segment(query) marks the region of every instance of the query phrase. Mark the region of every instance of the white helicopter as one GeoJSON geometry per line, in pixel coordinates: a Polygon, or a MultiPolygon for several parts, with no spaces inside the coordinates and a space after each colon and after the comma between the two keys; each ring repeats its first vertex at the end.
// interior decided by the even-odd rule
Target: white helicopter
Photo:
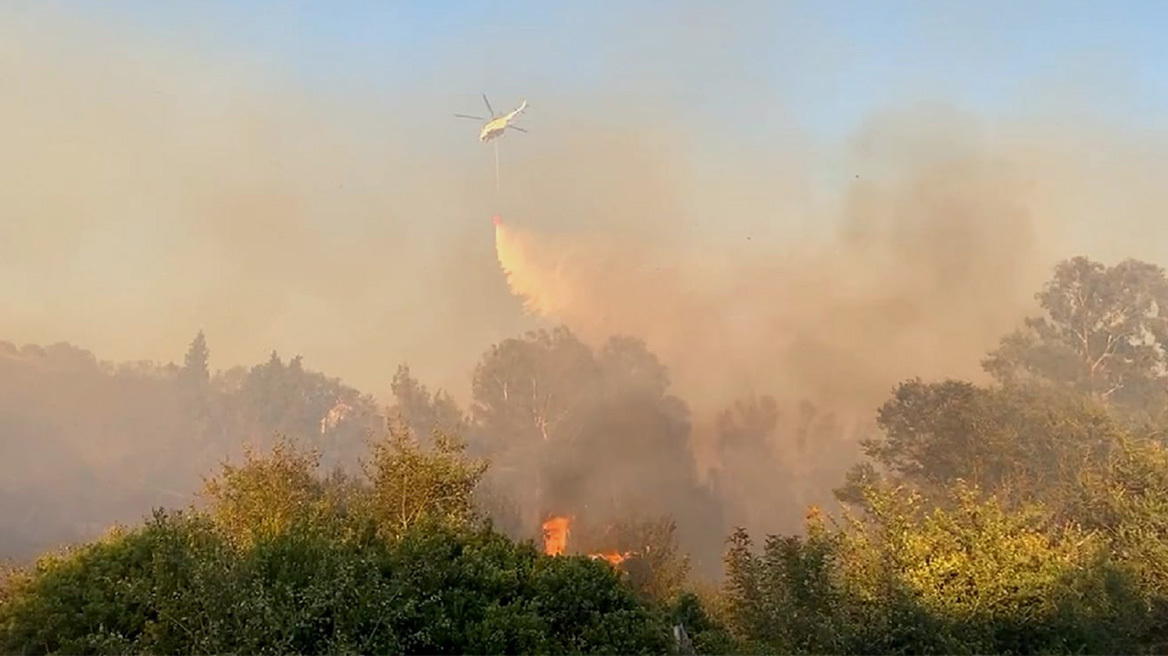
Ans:
{"type": "MultiPolygon", "coordinates": [[[[496,116],[484,92],[482,96],[490,114],[490,119],[462,114],[455,114],[456,117],[481,121],[485,121],[479,136],[480,142],[484,144],[496,139],[509,129],[526,133],[527,130],[511,124],[516,117],[525,111],[527,104],[525,97],[517,108],[501,116],[496,116]]],[[[495,142],[494,147],[496,182],[496,192],[500,186],[499,163],[498,142],[495,142]]]]}
{"type": "Polygon", "coordinates": [[[524,112],[527,106],[527,102],[524,98],[520,105],[510,112],[501,116],[496,116],[485,94],[483,94],[483,99],[490,114],[490,119],[469,115],[455,114],[456,117],[470,119],[485,122],[480,132],[480,142],[484,144],[502,135],[507,129],[511,129],[526,133],[528,131],[510,123],[519,115],[524,112]]]}

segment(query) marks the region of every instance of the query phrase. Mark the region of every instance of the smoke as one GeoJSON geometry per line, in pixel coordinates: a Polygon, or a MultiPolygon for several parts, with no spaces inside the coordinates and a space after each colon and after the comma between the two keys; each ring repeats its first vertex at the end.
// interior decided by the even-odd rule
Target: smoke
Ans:
{"type": "MultiPolygon", "coordinates": [[[[817,219],[838,228],[827,242],[750,239],[751,247],[719,260],[700,247],[672,245],[653,238],[634,239],[612,227],[569,239],[505,224],[497,228],[498,257],[513,292],[524,299],[527,311],[567,324],[594,341],[616,332],[641,336],[668,363],[684,397],[723,406],[739,394],[761,391],[854,410],[871,410],[898,380],[912,375],[978,377],[980,357],[1026,312],[1050,262],[1049,242],[1043,243],[1044,218],[1032,212],[1034,190],[1018,176],[1008,156],[994,156],[992,147],[956,143],[951,132],[943,138],[917,140],[922,155],[901,166],[886,167],[879,178],[853,180],[833,213],[817,219]]],[[[892,156],[913,135],[872,134],[892,156]]]]}
{"type": "Polygon", "coordinates": [[[375,393],[384,393],[396,364],[407,357],[428,381],[465,388],[473,361],[488,343],[518,328],[503,315],[506,288],[495,280],[481,199],[470,209],[464,200],[486,197],[476,191],[475,130],[448,117],[432,132],[453,133],[462,157],[428,148],[385,119],[408,112],[434,114],[432,108],[402,109],[413,102],[348,90],[343,97],[313,94],[258,61],[197,48],[193,38],[150,41],[145,30],[89,22],[44,8],[0,8],[0,78],[7,81],[11,97],[0,105],[0,175],[6,181],[0,194],[0,294],[5,300],[0,332],[10,342],[77,342],[109,359],[175,359],[200,327],[207,333],[215,367],[262,361],[273,348],[287,357],[301,352],[309,363],[375,393]],[[485,319],[479,326],[457,321],[468,310],[485,319]],[[450,339],[440,346],[430,338],[439,330],[450,339]]]}
{"type": "MultiPolygon", "coordinates": [[[[722,404],[742,393],[764,391],[869,412],[897,381],[910,376],[979,378],[982,355],[1034,307],[1033,297],[1056,259],[1099,244],[1111,251],[1122,231],[1106,229],[1102,241],[1077,236],[1066,218],[1082,216],[1076,205],[1109,180],[1147,200],[1161,195],[1151,184],[1138,191],[1128,175],[1099,176],[1097,167],[1075,171],[1074,162],[1087,160],[1035,128],[1023,136],[1016,122],[1008,139],[994,134],[985,121],[947,109],[923,108],[903,115],[874,118],[853,140],[854,173],[831,204],[776,213],[744,205],[733,184],[721,179],[689,180],[679,174],[671,187],[657,177],[661,172],[641,161],[623,170],[624,152],[612,152],[606,177],[646,178],[642,197],[627,179],[621,188],[627,195],[600,226],[588,218],[586,194],[609,201],[608,185],[592,180],[574,195],[566,192],[557,207],[523,207],[497,234],[498,256],[513,293],[523,297],[527,311],[568,324],[594,341],[614,332],[640,335],[667,361],[685,397],[722,404]],[[703,222],[737,232],[740,244],[681,243],[675,236],[688,217],[667,207],[721,207],[703,222]],[[778,224],[798,214],[829,228],[825,238],[756,236],[740,220],[762,216],[778,224]],[[524,222],[549,225],[548,214],[571,229],[527,229],[524,222]],[[675,224],[646,235],[645,224],[659,224],[663,214],[675,224]]],[[[1100,213],[1108,219],[1147,229],[1151,223],[1143,212],[1116,216],[1100,213]]],[[[645,149],[658,145],[649,134],[645,149]]]]}
{"type": "MultiPolygon", "coordinates": [[[[1047,116],[1011,122],[918,109],[873,118],[844,151],[803,138],[760,88],[768,69],[752,62],[759,23],[750,11],[680,12],[650,44],[625,28],[620,15],[601,20],[615,38],[594,66],[613,74],[574,94],[530,88],[529,134],[507,135],[501,143],[504,193],[493,194],[490,149],[477,145],[473,127],[448,116],[478,98],[437,93],[473,71],[448,52],[429,81],[392,96],[341,86],[316,95],[258,57],[201,49],[193,37],[146,40],[143,28],[117,27],[27,8],[5,10],[0,74],[15,90],[0,108],[3,231],[0,252],[7,306],[0,328],[13,341],[76,341],[112,359],[173,359],[201,326],[208,334],[216,367],[256,361],[274,347],[380,394],[395,363],[406,357],[423,378],[463,393],[473,361],[489,343],[526,327],[498,277],[484,218],[494,212],[563,245],[531,246],[571,297],[553,314],[594,332],[629,329],[666,351],[679,376],[725,356],[718,387],[741,391],[781,383],[811,397],[839,396],[841,385],[861,388],[860,406],[905,372],[966,374],[1065,246],[1059,214],[1114,197],[1146,216],[1167,204],[1151,170],[1124,170],[1129,155],[1150,162],[1163,149],[1047,116]],[[735,102],[721,111],[736,118],[759,109],[750,136],[720,124],[705,126],[678,98],[694,61],[706,67],[736,64],[735,102]],[[694,39],[698,19],[718,22],[724,40],[694,39]]],[[[1081,243],[1098,237],[1100,221],[1075,220],[1081,243]]],[[[1106,228],[1124,247],[1150,243],[1106,228]]],[[[490,60],[513,61],[514,44],[492,52],[490,60]]]]}
{"type": "MultiPolygon", "coordinates": [[[[716,412],[735,399],[763,392],[790,404],[804,399],[865,418],[905,376],[979,378],[981,356],[1033,307],[1033,296],[1057,259],[1083,252],[1098,258],[1159,258],[1168,199],[1157,164],[1168,151],[1162,135],[1140,134],[1056,103],[1022,105],[1014,116],[989,116],[910,101],[918,96],[887,89],[886,105],[843,142],[807,137],[779,95],[761,44],[813,39],[815,24],[771,20],[775,2],[704,13],[689,5],[644,36],[645,8],[614,10],[575,24],[606,31],[605,45],[577,44],[587,60],[570,69],[560,39],[544,33],[518,44],[500,34],[410,55],[410,69],[383,94],[368,84],[314,86],[252,53],[202,49],[194,37],[145,39],[150,32],[29,9],[0,8],[0,76],[10,87],[0,108],[0,298],[0,338],[16,342],[70,341],[112,359],[175,359],[200,327],[206,331],[215,368],[260,361],[274,348],[373,393],[385,393],[395,365],[406,359],[421,379],[465,398],[471,370],[487,346],[539,323],[565,323],[595,345],[615,332],[640,336],[663,361],[707,439],[716,412]],[[492,150],[477,143],[475,125],[449,116],[478,109],[480,84],[490,66],[514,76],[531,104],[521,121],[530,134],[508,134],[501,140],[502,194],[495,194],[492,150]],[[502,214],[493,245],[486,217],[502,214]]],[[[812,49],[834,55],[799,63],[800,74],[823,85],[846,59],[826,31],[812,49]]],[[[508,96],[488,89],[497,110],[510,109],[508,96]]]]}
{"type": "MultiPolygon", "coordinates": [[[[738,398],[770,393],[782,402],[781,421],[772,435],[779,463],[753,456],[757,485],[743,493],[743,505],[770,508],[776,466],[784,468],[787,490],[802,501],[823,503],[857,453],[856,443],[820,438],[816,444],[794,445],[801,401],[835,413],[844,432],[865,426],[896,383],[912,376],[985,380],[979,362],[1000,338],[1036,310],[1034,297],[1056,260],[1078,252],[1127,254],[1136,245],[1103,224],[1111,220],[1145,234],[1154,229],[1149,215],[1134,210],[1132,198],[1164,208],[1164,198],[1147,175],[1109,173],[1089,163],[1102,154],[1113,161],[1140,154],[1097,126],[1082,153],[1038,123],[1016,121],[997,124],[941,105],[875,117],[853,138],[848,156],[854,171],[831,201],[776,209],[747,203],[729,162],[722,177],[689,175],[675,158],[656,168],[644,160],[623,168],[630,156],[614,147],[602,181],[556,191],[560,203],[521,205],[495,234],[501,269],[527,312],[553,322],[564,322],[595,345],[612,333],[637,334],[669,366],[675,389],[695,410],[694,450],[702,465],[732,467],[717,450],[714,414],[738,398]],[[1117,188],[1131,212],[1085,216],[1081,208],[1117,188]],[[799,217],[823,229],[812,237],[811,230],[753,231],[759,216],[777,225],[799,217]],[[721,225],[723,239],[683,229],[693,225],[721,225]],[[589,206],[610,201],[614,187],[622,200],[588,219],[589,206]],[[724,235],[735,231],[740,243],[727,245],[724,235]]],[[[589,145],[571,144],[567,161],[588,161],[589,145]]],[[[645,151],[668,148],[650,132],[640,142],[645,151]]],[[[798,518],[771,529],[797,530],[798,518]]],[[[749,473],[739,468],[725,474],[741,480],[749,473]]],[[[542,167],[532,178],[548,176],[542,167]]]]}

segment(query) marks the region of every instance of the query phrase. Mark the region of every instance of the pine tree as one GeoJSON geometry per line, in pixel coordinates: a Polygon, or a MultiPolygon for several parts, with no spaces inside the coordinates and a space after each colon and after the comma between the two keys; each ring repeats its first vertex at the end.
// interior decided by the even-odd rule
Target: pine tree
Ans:
{"type": "Polygon", "coordinates": [[[184,365],[179,375],[198,389],[204,386],[210,381],[209,362],[209,352],[204,333],[201,329],[192,341],[184,358],[184,365]]]}

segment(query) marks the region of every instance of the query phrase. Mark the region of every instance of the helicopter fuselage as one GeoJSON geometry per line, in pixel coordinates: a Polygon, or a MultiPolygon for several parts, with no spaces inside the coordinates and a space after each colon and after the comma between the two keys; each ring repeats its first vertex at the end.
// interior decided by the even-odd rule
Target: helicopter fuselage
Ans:
{"type": "Polygon", "coordinates": [[[489,122],[483,127],[480,133],[480,142],[486,143],[502,135],[506,130],[508,121],[508,117],[500,117],[489,122]]]}
{"type": "Polygon", "coordinates": [[[527,106],[527,102],[525,98],[518,107],[505,115],[494,118],[487,122],[480,131],[480,142],[486,143],[502,135],[517,116],[524,112],[527,106]]]}

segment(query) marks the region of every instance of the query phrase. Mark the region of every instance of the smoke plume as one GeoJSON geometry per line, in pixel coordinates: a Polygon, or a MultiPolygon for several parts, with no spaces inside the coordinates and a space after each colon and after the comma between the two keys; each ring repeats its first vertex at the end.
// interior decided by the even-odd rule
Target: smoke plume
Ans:
{"type": "MultiPolygon", "coordinates": [[[[55,12],[46,6],[0,6],[0,77],[9,89],[0,105],[0,339],[21,343],[72,342],[113,360],[174,360],[201,327],[217,370],[264,360],[272,348],[384,398],[395,366],[404,360],[432,388],[447,388],[466,404],[473,367],[490,345],[534,326],[563,323],[594,345],[617,332],[643,338],[669,369],[674,389],[693,411],[699,457],[707,460],[716,414],[734,400],[771,393],[789,410],[802,399],[865,420],[897,382],[909,376],[978,378],[984,352],[1033,308],[1033,296],[1057,259],[1084,252],[1100,260],[1129,256],[1161,261],[1168,190],[1158,178],[1168,147],[1162,136],[1110,124],[1073,104],[1018,102],[1015,112],[991,116],[917,102],[929,89],[886,90],[884,108],[842,137],[810,134],[790,111],[762,45],[796,39],[827,56],[782,64],[819,84],[850,62],[815,25],[777,21],[778,3],[729,3],[708,13],[683,2],[666,18],[632,6],[573,23],[608,35],[602,48],[553,35],[475,34],[410,52],[394,77],[379,68],[358,75],[324,53],[312,53],[323,80],[274,64],[263,52],[199,41],[197,29],[160,31],[55,12]],[[500,142],[502,190],[496,193],[492,149],[476,142],[477,126],[449,115],[478,109],[483,82],[499,112],[528,96],[527,134],[507,134],[500,142]],[[486,217],[502,215],[493,244],[486,217]]],[[[1037,79],[1034,96],[1061,97],[1037,79]]]]}

